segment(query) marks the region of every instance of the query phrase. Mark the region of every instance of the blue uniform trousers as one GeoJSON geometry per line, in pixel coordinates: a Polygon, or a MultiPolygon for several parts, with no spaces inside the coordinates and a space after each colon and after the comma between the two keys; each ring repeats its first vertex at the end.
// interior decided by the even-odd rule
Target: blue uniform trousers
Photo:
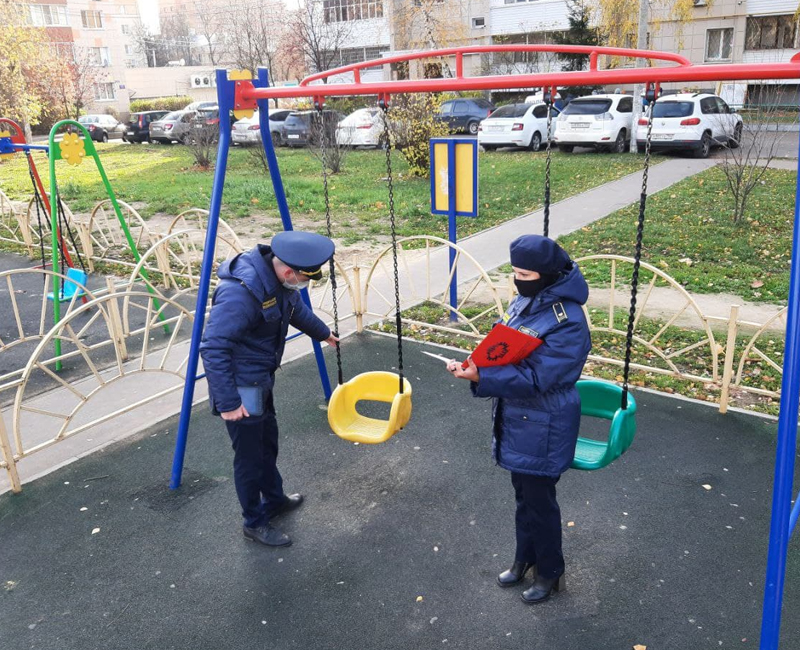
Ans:
{"type": "Polygon", "coordinates": [[[538,574],[545,578],[555,578],[564,574],[564,561],[562,551],[562,534],[560,509],[556,499],[556,484],[560,478],[531,475],[512,472],[511,477],[516,499],[516,561],[536,564],[538,574]]]}
{"type": "Polygon", "coordinates": [[[271,391],[265,398],[264,415],[260,418],[225,422],[234,449],[234,479],[237,495],[242,508],[245,526],[254,528],[267,524],[271,516],[278,510],[285,500],[282,478],[276,464],[278,453],[278,438],[279,434],[271,391]]]}

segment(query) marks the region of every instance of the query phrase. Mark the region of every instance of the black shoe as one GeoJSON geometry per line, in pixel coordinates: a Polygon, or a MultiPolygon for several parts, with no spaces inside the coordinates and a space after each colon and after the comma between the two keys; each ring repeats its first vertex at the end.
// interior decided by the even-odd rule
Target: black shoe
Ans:
{"type": "Polygon", "coordinates": [[[294,494],[290,495],[286,495],[284,502],[275,512],[272,516],[273,518],[287,513],[296,509],[301,506],[304,501],[303,495],[299,494],[294,494]]]}
{"type": "Polygon", "coordinates": [[[550,579],[538,576],[531,587],[522,593],[521,597],[524,602],[528,604],[534,604],[546,601],[551,595],[552,591],[562,591],[566,589],[566,584],[564,575],[559,577],[550,579]]]}
{"type": "Polygon", "coordinates": [[[512,586],[522,581],[528,570],[533,569],[535,576],[536,565],[534,564],[515,561],[510,569],[506,570],[497,576],[497,582],[499,586],[504,588],[512,586]]]}
{"type": "Polygon", "coordinates": [[[243,525],[243,534],[245,538],[268,546],[277,547],[284,547],[292,544],[292,540],[284,533],[270,525],[268,524],[255,528],[250,528],[243,525]]]}

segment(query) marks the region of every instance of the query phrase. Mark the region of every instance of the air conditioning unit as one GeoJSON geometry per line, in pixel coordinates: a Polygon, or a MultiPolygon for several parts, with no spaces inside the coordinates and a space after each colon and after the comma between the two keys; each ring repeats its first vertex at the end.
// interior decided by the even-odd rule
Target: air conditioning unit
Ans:
{"type": "Polygon", "coordinates": [[[196,74],[191,76],[190,80],[192,88],[210,88],[214,86],[214,76],[210,74],[196,74]]]}

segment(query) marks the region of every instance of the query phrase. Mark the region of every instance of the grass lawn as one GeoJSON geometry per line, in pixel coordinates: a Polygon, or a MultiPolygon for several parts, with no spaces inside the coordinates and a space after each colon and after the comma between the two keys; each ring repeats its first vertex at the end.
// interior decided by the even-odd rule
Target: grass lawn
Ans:
{"type": "MultiPolygon", "coordinates": [[[[98,150],[118,198],[136,205],[144,218],[160,213],[174,215],[189,207],[208,207],[213,173],[195,170],[189,150],[184,146],[100,144],[98,150]]],[[[380,151],[353,151],[347,155],[342,172],[330,177],[330,192],[335,234],[346,244],[372,239],[389,234],[384,152],[380,151]]],[[[475,219],[464,218],[459,221],[459,236],[466,236],[542,206],[545,153],[499,152],[480,155],[480,216],[475,219]]],[[[270,178],[257,167],[248,151],[236,146],[230,153],[222,216],[236,228],[235,218],[260,216],[258,236],[271,236],[280,224],[270,178]]],[[[553,202],[642,169],[642,157],[626,155],[562,155],[554,151],[552,169],[553,202]]],[[[298,227],[324,229],[324,205],[319,161],[307,150],[277,150],[292,215],[298,227]]],[[[447,219],[430,215],[429,179],[407,178],[407,165],[399,154],[394,154],[395,200],[400,235],[428,234],[446,236],[447,219]]],[[[102,185],[93,164],[85,163],[76,168],[59,163],[58,169],[61,192],[73,211],[85,213],[104,195],[102,185]]],[[[20,156],[0,167],[0,187],[13,199],[27,199],[32,192],[24,158],[20,156]]],[[[46,166],[41,162],[41,174],[46,177],[46,166]]]]}
{"type": "MultiPolygon", "coordinates": [[[[648,198],[642,260],[661,268],[692,293],[732,293],[748,300],[781,303],[787,301],[795,196],[796,171],[768,170],[761,184],[751,194],[747,216],[740,224],[733,224],[727,184],[721,169],[712,169],[677,184],[648,198]]],[[[633,257],[639,204],[621,210],[575,233],[562,237],[559,242],[575,257],[596,254],[617,254],[633,257]]],[[[588,275],[590,283],[596,279],[588,275]]]]}

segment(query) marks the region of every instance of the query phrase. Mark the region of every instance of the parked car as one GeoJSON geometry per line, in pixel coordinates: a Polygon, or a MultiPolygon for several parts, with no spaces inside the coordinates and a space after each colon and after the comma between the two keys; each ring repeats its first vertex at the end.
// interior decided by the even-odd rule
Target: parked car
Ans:
{"type": "Polygon", "coordinates": [[[191,103],[181,110],[188,111],[195,111],[208,109],[216,107],[218,103],[216,100],[211,100],[207,101],[196,101],[191,103]]]}
{"type": "Polygon", "coordinates": [[[480,122],[491,114],[496,109],[493,103],[481,98],[459,98],[446,101],[442,104],[436,117],[440,120],[446,122],[452,132],[462,132],[477,135],[480,122]]]}
{"type": "MultiPolygon", "coordinates": [[[[232,133],[232,142],[244,145],[249,144],[254,144],[262,142],[258,110],[254,114],[251,118],[244,118],[234,123],[232,133]]],[[[269,128],[273,145],[276,147],[286,144],[285,133],[285,121],[292,111],[288,109],[269,109],[269,128]]]]}
{"type": "Polygon", "coordinates": [[[156,121],[167,115],[170,111],[160,110],[158,111],[150,111],[135,113],[131,113],[123,139],[124,141],[134,143],[134,142],[141,143],[145,141],[150,141],[150,136],[149,127],[151,122],[156,121]]]}
{"type": "Polygon", "coordinates": [[[339,122],[336,129],[336,140],[338,145],[352,147],[363,146],[378,147],[382,145],[384,128],[380,108],[363,108],[355,111],[339,122]]]}
{"type": "Polygon", "coordinates": [[[203,138],[209,138],[212,142],[217,140],[219,133],[219,123],[220,121],[218,105],[211,108],[206,108],[198,111],[192,119],[190,127],[190,132],[187,136],[186,141],[191,142],[203,138]]]}
{"type": "MultiPolygon", "coordinates": [[[[525,103],[544,103],[544,98],[543,93],[544,92],[540,91],[535,94],[529,95],[525,99],[525,103]]],[[[565,104],[565,101],[561,93],[557,91],[553,102],[554,106],[562,111],[565,104]]]]}
{"type": "MultiPolygon", "coordinates": [[[[317,111],[303,111],[293,112],[285,119],[285,126],[286,140],[289,147],[296,147],[307,146],[312,140],[312,120],[315,121],[319,119],[316,115],[317,111]]],[[[336,111],[325,109],[323,112],[323,117],[331,142],[334,139],[336,126],[344,117],[342,114],[336,111]]]]}
{"type": "Polygon", "coordinates": [[[122,138],[126,130],[126,126],[110,115],[104,114],[97,114],[95,115],[86,115],[79,117],[78,122],[84,126],[90,134],[92,140],[99,142],[106,142],[110,139],[122,138]]]}
{"type": "MultiPolygon", "coordinates": [[[[526,103],[504,105],[497,109],[479,125],[478,142],[488,152],[502,146],[526,147],[533,151],[538,151],[548,139],[547,124],[547,105],[542,103],[534,104],[526,103]]],[[[552,119],[549,136],[551,140],[555,132],[556,122],[559,112],[554,106],[552,110],[552,119]]]]}
{"type": "Polygon", "coordinates": [[[575,146],[593,147],[597,150],[603,150],[621,153],[625,151],[632,132],[633,96],[618,94],[600,94],[573,99],[560,113],[554,138],[560,150],[567,153],[572,152],[575,146]]]}
{"type": "Polygon", "coordinates": [[[190,110],[183,110],[169,113],[158,121],[151,122],[149,129],[150,139],[156,141],[168,144],[174,142],[184,142],[191,130],[191,123],[197,112],[190,110]]]}
{"type": "MultiPolygon", "coordinates": [[[[713,146],[727,146],[736,147],[740,144],[743,128],[743,118],[733,110],[719,96],[705,93],[686,94],[685,93],[660,97],[648,110],[652,110],[653,116],[651,150],[691,150],[696,158],[707,158],[713,146]]],[[[646,128],[639,128],[637,135],[637,145],[640,152],[644,151],[645,146],[646,128]]],[[[646,127],[649,119],[645,116],[639,122],[640,127],[646,127]]]]}

